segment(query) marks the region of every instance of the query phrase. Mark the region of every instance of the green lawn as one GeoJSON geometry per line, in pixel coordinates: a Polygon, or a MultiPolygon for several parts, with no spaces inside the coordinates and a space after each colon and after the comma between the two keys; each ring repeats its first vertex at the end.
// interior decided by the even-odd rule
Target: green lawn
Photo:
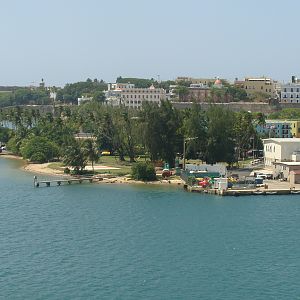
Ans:
{"type": "MultiPolygon", "coordinates": [[[[100,165],[118,168],[120,169],[115,170],[96,170],[95,173],[108,174],[116,175],[121,176],[126,175],[131,173],[131,168],[133,164],[129,162],[129,158],[125,157],[126,161],[124,162],[120,162],[118,158],[119,157],[109,156],[102,156],[98,162],[93,165],[95,166],[100,165]]],[[[61,170],[62,166],[63,168],[64,166],[62,162],[54,162],[50,164],[49,163],[49,168],[51,168],[57,170],[61,170]]],[[[91,165],[90,163],[87,165],[91,165]]]]}

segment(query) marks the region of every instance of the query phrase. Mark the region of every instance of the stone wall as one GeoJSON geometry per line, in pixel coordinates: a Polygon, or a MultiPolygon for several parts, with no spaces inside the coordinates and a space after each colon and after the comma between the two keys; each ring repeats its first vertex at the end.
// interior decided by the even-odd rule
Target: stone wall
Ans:
{"type": "MultiPolygon", "coordinates": [[[[232,102],[228,103],[215,103],[214,105],[223,107],[224,108],[235,112],[244,111],[257,112],[261,112],[265,114],[269,114],[273,112],[279,111],[286,108],[300,108],[300,103],[280,103],[276,105],[271,105],[267,103],[263,103],[243,102],[232,102]]],[[[191,108],[193,104],[192,102],[172,102],[173,106],[179,109],[191,108]]],[[[199,104],[203,110],[207,111],[212,104],[208,103],[199,103],[199,104]]]]}

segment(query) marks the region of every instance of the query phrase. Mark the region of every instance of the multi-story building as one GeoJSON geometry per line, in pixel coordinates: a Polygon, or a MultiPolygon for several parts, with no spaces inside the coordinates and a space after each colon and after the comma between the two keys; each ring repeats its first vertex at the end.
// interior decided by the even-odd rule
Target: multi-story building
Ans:
{"type": "Polygon", "coordinates": [[[291,123],[290,128],[291,126],[291,133],[292,137],[295,137],[300,138],[300,121],[298,120],[294,120],[296,121],[290,121],[291,123]]]}
{"type": "Polygon", "coordinates": [[[166,100],[166,91],[161,88],[156,88],[152,85],[148,88],[135,88],[133,84],[124,85],[116,84],[110,85],[108,89],[105,93],[107,103],[113,105],[124,105],[131,108],[141,108],[144,102],[148,102],[153,103],[160,104],[162,100],[166,100]]]}
{"type": "Polygon", "coordinates": [[[246,91],[248,97],[250,98],[254,98],[260,95],[266,95],[270,97],[271,98],[278,98],[278,96],[279,86],[277,82],[269,78],[261,77],[263,78],[247,78],[246,77],[244,81],[240,81],[236,80],[234,85],[238,86],[246,91]]]}
{"type": "Polygon", "coordinates": [[[188,89],[189,92],[187,96],[187,100],[190,101],[194,101],[198,103],[203,102],[208,102],[211,92],[210,94],[210,89],[207,85],[201,84],[191,84],[189,88],[188,89]]]}
{"type": "Polygon", "coordinates": [[[283,84],[281,87],[281,91],[280,102],[285,103],[300,103],[300,83],[298,79],[294,76],[292,76],[292,81],[291,83],[283,84]]]}
{"type": "Polygon", "coordinates": [[[175,83],[186,82],[190,82],[192,84],[200,84],[208,86],[215,84],[217,78],[201,78],[183,77],[177,77],[175,81],[177,82],[175,83]]]}
{"type": "Polygon", "coordinates": [[[265,139],[263,140],[264,146],[264,159],[265,165],[266,167],[270,167],[274,166],[275,163],[291,161],[299,160],[297,155],[295,160],[292,156],[294,155],[300,151],[300,138],[271,138],[269,139],[265,139]]]}
{"type": "Polygon", "coordinates": [[[263,136],[267,136],[270,138],[292,138],[292,137],[296,138],[300,138],[300,121],[294,120],[266,120],[264,125],[256,125],[256,130],[259,134],[263,136]]]}

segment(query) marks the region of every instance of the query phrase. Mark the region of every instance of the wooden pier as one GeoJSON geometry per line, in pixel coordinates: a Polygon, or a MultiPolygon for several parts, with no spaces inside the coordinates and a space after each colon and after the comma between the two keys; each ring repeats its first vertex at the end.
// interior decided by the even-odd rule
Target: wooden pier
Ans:
{"type": "Polygon", "coordinates": [[[39,187],[44,186],[49,187],[54,185],[59,186],[66,184],[70,185],[70,184],[74,183],[78,183],[80,184],[84,182],[88,182],[91,183],[97,180],[100,181],[101,179],[102,178],[84,177],[77,178],[61,179],[47,180],[43,180],[39,181],[37,177],[38,176],[34,176],[34,180],[33,181],[34,187],[39,187]]]}

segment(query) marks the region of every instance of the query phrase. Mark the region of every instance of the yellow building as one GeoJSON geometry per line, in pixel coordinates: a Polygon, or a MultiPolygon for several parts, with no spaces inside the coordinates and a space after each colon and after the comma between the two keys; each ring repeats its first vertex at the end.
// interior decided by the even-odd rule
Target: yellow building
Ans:
{"type": "Polygon", "coordinates": [[[295,120],[291,121],[290,120],[290,125],[292,137],[300,138],[300,123],[299,119],[298,121],[293,121],[295,120]]]}
{"type": "Polygon", "coordinates": [[[235,84],[245,90],[249,98],[255,98],[260,97],[265,95],[272,98],[277,98],[278,96],[278,86],[277,82],[269,78],[261,77],[263,78],[247,78],[246,77],[244,81],[236,81],[235,84]]]}
{"type": "Polygon", "coordinates": [[[184,82],[190,82],[192,84],[196,84],[209,85],[213,85],[215,82],[217,78],[201,78],[183,77],[177,77],[175,81],[177,82],[175,83],[184,82]]]}

